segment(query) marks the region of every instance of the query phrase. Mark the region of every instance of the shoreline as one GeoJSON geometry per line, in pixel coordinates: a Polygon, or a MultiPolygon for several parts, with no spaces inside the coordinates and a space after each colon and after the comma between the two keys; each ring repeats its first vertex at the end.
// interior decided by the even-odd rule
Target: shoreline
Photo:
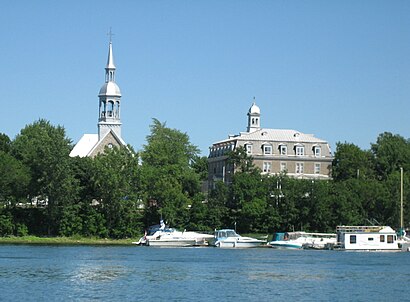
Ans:
{"type": "Polygon", "coordinates": [[[115,245],[119,246],[132,245],[132,242],[136,239],[119,239],[97,238],[75,237],[46,237],[26,236],[21,237],[0,237],[0,245],[10,244],[21,245],[102,245],[115,245]]]}

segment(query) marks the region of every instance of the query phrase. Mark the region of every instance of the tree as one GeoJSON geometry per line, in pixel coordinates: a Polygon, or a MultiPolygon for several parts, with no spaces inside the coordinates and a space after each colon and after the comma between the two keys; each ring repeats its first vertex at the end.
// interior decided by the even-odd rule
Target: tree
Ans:
{"type": "Polygon", "coordinates": [[[370,179],[374,177],[374,173],[373,156],[370,151],[364,151],[354,144],[346,143],[343,144],[339,142],[337,146],[332,166],[332,176],[335,181],[339,181],[346,180],[352,178],[365,178],[370,179]]]}
{"type": "Polygon", "coordinates": [[[146,213],[153,219],[152,207],[153,203],[157,206],[157,216],[154,221],[147,221],[151,224],[158,223],[160,214],[170,224],[176,227],[184,227],[189,219],[188,209],[196,195],[200,190],[199,176],[196,172],[192,165],[197,160],[199,151],[198,148],[190,143],[188,135],[177,130],[166,127],[166,123],[161,123],[157,119],[153,119],[152,125],[150,126],[151,132],[147,137],[147,143],[141,153],[144,187],[147,194],[147,198],[146,213]]]}
{"type": "Polygon", "coordinates": [[[199,157],[201,156],[194,156],[193,160],[191,165],[196,174],[199,175],[199,179],[202,181],[206,181],[208,178],[208,158],[205,156],[199,157]]]}
{"type": "Polygon", "coordinates": [[[394,135],[388,132],[379,135],[377,139],[377,143],[371,145],[371,151],[375,158],[375,167],[378,177],[383,180],[387,179],[388,175],[395,171],[399,171],[402,166],[406,171],[410,171],[410,142],[399,135],[394,135]]]}
{"type": "Polygon", "coordinates": [[[9,137],[5,134],[4,133],[0,133],[0,151],[2,151],[6,153],[9,153],[11,148],[11,141],[9,137]]]}
{"type": "Polygon", "coordinates": [[[116,148],[110,149],[106,148],[104,153],[98,154],[94,159],[94,171],[93,180],[96,192],[96,199],[100,203],[106,222],[106,228],[110,237],[116,238],[135,237],[141,228],[141,216],[140,212],[141,204],[141,181],[138,154],[135,153],[131,146],[126,147],[116,148]]]}
{"type": "Polygon", "coordinates": [[[214,189],[210,191],[207,204],[207,209],[206,218],[208,227],[212,229],[218,229],[228,225],[231,223],[232,219],[228,219],[228,209],[226,205],[228,201],[229,188],[225,183],[221,181],[216,181],[214,189]]]}
{"type": "Polygon", "coordinates": [[[0,151],[0,203],[13,206],[20,200],[24,200],[28,193],[27,188],[30,181],[29,169],[19,161],[12,156],[8,154],[3,151],[0,151]]]}
{"type": "Polygon", "coordinates": [[[28,189],[30,200],[36,199],[47,203],[48,231],[49,235],[53,234],[57,234],[59,220],[63,206],[78,198],[77,186],[70,167],[69,158],[69,154],[71,147],[71,141],[66,137],[64,128],[60,126],[52,126],[47,120],[42,119],[23,128],[12,144],[11,153],[26,166],[29,168],[31,177],[28,189]]]}
{"type": "Polygon", "coordinates": [[[256,169],[253,163],[253,159],[252,156],[248,155],[245,148],[243,146],[239,146],[239,147],[232,151],[227,152],[228,159],[228,163],[233,165],[234,167],[235,172],[242,172],[246,173],[248,172],[252,172],[256,169]]]}

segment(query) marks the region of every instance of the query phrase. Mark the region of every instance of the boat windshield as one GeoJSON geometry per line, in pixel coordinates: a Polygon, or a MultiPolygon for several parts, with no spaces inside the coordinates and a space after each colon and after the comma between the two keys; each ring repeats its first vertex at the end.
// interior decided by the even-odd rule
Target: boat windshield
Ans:
{"type": "Polygon", "coordinates": [[[158,225],[159,226],[153,226],[148,229],[147,234],[148,236],[152,236],[153,235],[158,231],[167,233],[171,233],[175,231],[175,229],[171,228],[160,229],[162,228],[158,225]]]}
{"type": "Polygon", "coordinates": [[[233,230],[222,230],[217,232],[217,236],[218,238],[235,237],[241,237],[233,230]]]}

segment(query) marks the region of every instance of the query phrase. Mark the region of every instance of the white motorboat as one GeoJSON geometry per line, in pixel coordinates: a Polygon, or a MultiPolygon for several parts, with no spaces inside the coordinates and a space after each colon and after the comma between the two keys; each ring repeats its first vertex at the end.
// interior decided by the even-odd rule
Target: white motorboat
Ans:
{"type": "Polygon", "coordinates": [[[336,234],[324,233],[310,233],[302,231],[298,232],[275,233],[271,242],[268,244],[274,248],[283,249],[323,249],[333,247],[336,243],[336,234]]]}
{"type": "Polygon", "coordinates": [[[337,233],[338,247],[342,250],[353,250],[376,251],[397,251],[401,250],[396,232],[390,226],[337,226],[337,233]]]}
{"type": "Polygon", "coordinates": [[[246,248],[257,247],[267,242],[266,241],[253,238],[249,237],[243,237],[238,234],[232,229],[223,229],[215,231],[214,246],[222,248],[246,248]]]}
{"type": "Polygon", "coordinates": [[[213,235],[189,231],[179,231],[173,228],[167,227],[161,219],[160,225],[151,226],[143,237],[141,237],[139,241],[133,243],[135,244],[153,246],[173,246],[177,247],[186,246],[191,246],[208,245],[208,240],[213,240],[213,235]]]}

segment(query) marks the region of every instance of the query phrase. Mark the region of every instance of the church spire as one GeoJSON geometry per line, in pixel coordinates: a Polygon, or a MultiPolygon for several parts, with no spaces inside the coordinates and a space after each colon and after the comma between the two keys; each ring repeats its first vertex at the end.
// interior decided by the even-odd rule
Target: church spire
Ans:
{"type": "Polygon", "coordinates": [[[109,45],[109,49],[107,63],[105,70],[106,70],[106,82],[110,82],[110,81],[114,82],[115,80],[115,70],[116,68],[114,62],[112,47],[112,41],[110,41],[109,45]]]}
{"type": "Polygon", "coordinates": [[[99,140],[103,138],[108,132],[113,131],[119,137],[121,137],[120,105],[121,99],[121,94],[120,90],[118,86],[115,82],[115,75],[116,67],[115,67],[111,40],[113,35],[110,28],[109,36],[110,36],[107,64],[105,68],[105,82],[101,88],[99,94],[99,113],[98,126],[99,140]]]}

